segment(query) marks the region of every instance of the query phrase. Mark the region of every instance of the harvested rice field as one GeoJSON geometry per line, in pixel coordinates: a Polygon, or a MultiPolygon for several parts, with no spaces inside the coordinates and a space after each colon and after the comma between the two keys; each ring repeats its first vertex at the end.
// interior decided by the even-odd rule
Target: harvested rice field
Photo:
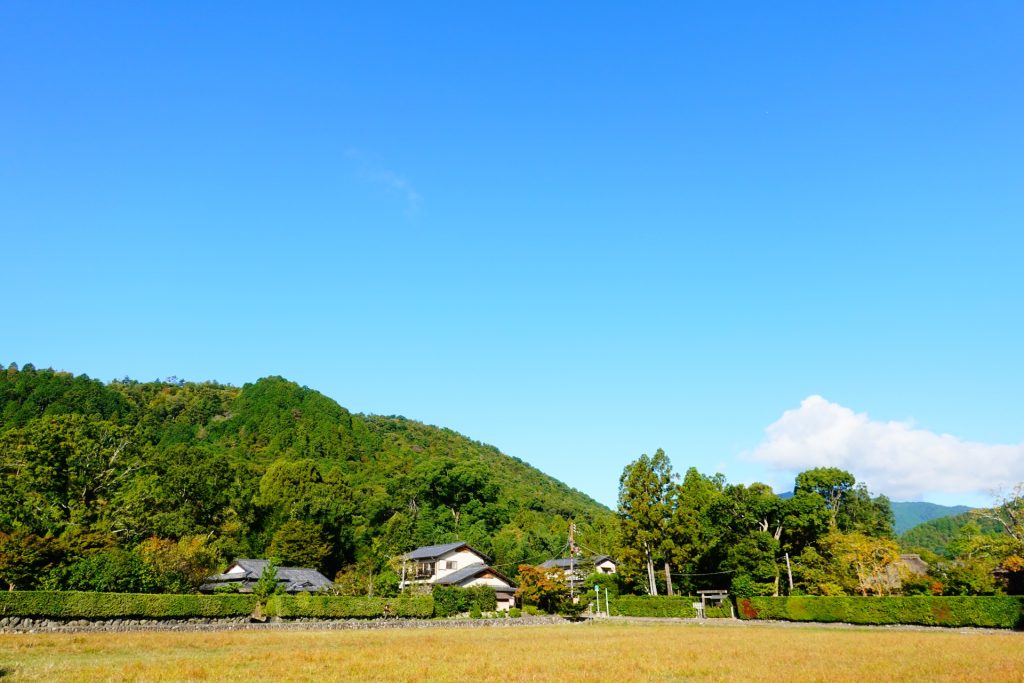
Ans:
{"type": "Polygon", "coordinates": [[[606,622],[506,628],[448,629],[400,629],[345,631],[254,631],[0,634],[0,680],[4,683],[22,681],[216,681],[220,683],[261,681],[403,681],[454,680],[503,681],[787,681],[829,681],[1024,681],[1024,634],[1007,632],[853,628],[751,624],[730,627],[679,623],[606,622]]]}

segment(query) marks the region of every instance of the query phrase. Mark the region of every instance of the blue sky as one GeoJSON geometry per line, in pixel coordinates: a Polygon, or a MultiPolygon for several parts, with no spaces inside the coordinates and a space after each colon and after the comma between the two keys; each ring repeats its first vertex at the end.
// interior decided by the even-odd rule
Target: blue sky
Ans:
{"type": "Polygon", "coordinates": [[[841,5],[726,3],[563,4],[519,3],[513,8],[470,7],[461,2],[344,7],[342,3],[233,3],[6,3],[0,9],[0,219],[7,291],[0,358],[99,377],[214,379],[239,385],[275,373],[320,390],[353,411],[405,415],[491,443],[613,506],[623,465],[662,446],[677,467],[788,486],[795,470],[833,463],[895,498],[985,504],[991,488],[1024,481],[1024,364],[1021,357],[1024,236],[1024,6],[1016,2],[841,5]]]}

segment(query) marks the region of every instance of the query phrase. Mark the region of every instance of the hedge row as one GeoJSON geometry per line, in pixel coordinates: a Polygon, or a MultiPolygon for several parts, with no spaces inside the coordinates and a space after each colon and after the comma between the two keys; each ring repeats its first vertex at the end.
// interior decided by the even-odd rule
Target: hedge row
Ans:
{"type": "Polygon", "coordinates": [[[696,618],[696,611],[692,605],[694,598],[690,596],[620,596],[611,601],[609,605],[611,614],[617,616],[648,617],[665,617],[696,618]]]}
{"type": "Polygon", "coordinates": [[[405,596],[397,598],[344,597],[340,596],[317,596],[306,594],[273,596],[269,600],[265,610],[265,614],[287,618],[319,618],[328,619],[389,617],[430,618],[434,610],[433,598],[429,596],[405,596]]]}
{"type": "Polygon", "coordinates": [[[221,618],[244,616],[252,613],[257,601],[253,595],[232,594],[216,595],[108,593],[60,591],[0,591],[0,617],[9,616],[61,619],[114,619],[118,618],[181,619],[198,617],[221,618]]]}
{"type": "Polygon", "coordinates": [[[885,624],[910,624],[957,627],[1024,628],[1024,598],[1016,596],[956,596],[848,597],[793,596],[789,597],[756,597],[740,599],[738,603],[739,616],[744,619],[770,619],[794,621],[833,622],[880,625],[885,624]]]}

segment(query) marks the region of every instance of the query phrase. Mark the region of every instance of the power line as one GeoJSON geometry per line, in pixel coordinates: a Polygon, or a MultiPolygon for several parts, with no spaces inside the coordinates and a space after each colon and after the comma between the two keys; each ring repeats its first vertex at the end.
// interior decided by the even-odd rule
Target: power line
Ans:
{"type": "Polygon", "coordinates": [[[714,577],[715,574],[726,573],[736,573],[736,569],[727,569],[724,571],[705,571],[694,573],[676,573],[675,571],[671,572],[674,577],[714,577]]]}

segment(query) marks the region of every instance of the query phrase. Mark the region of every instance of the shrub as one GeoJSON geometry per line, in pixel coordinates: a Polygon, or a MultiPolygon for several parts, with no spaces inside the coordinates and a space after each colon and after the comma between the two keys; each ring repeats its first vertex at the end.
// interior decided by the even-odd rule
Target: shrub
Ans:
{"type": "Polygon", "coordinates": [[[733,616],[729,604],[718,607],[705,607],[704,612],[706,618],[730,618],[733,616]]]}
{"type": "Polygon", "coordinates": [[[462,613],[468,610],[469,606],[469,598],[464,589],[455,586],[435,585],[432,590],[433,600],[433,610],[434,616],[441,617],[447,617],[462,613]]]}
{"type": "Polygon", "coordinates": [[[470,613],[470,617],[474,619],[478,619],[482,618],[482,613],[479,606],[475,603],[471,605],[470,613]]]}
{"type": "Polygon", "coordinates": [[[429,618],[434,610],[434,602],[431,596],[403,596],[396,598],[380,598],[312,595],[303,593],[294,596],[286,595],[277,595],[270,598],[267,604],[267,614],[287,618],[313,618],[330,619],[395,617],[412,618],[429,618]]]}
{"type": "Polygon", "coordinates": [[[581,600],[574,602],[570,599],[565,599],[559,606],[559,613],[564,616],[571,619],[579,619],[587,608],[589,607],[589,601],[581,600]]]}
{"type": "Polygon", "coordinates": [[[793,621],[840,622],[859,624],[912,624],[955,627],[965,626],[999,628],[1024,628],[1024,598],[1016,596],[916,596],[870,597],[854,596],[834,597],[812,596],[792,596],[788,597],[761,597],[743,598],[738,601],[740,617],[744,619],[773,619],[793,621]]]}
{"type": "Polygon", "coordinates": [[[465,589],[466,593],[471,605],[476,607],[482,612],[494,612],[497,608],[496,590],[493,587],[485,585],[478,585],[465,589]]]}
{"type": "Polygon", "coordinates": [[[243,616],[251,614],[257,602],[253,595],[192,595],[109,593],[66,591],[16,591],[12,592],[0,592],[0,616],[15,616],[60,619],[108,619],[123,618],[180,619],[201,617],[216,618],[243,616]]]}
{"type": "Polygon", "coordinates": [[[109,548],[83,557],[68,567],[65,580],[66,588],[73,591],[103,592],[150,593],[160,592],[161,582],[137,553],[119,548],[109,548]]]}
{"type": "Polygon", "coordinates": [[[590,595],[595,595],[594,590],[595,585],[600,586],[600,595],[603,602],[605,592],[608,592],[610,598],[615,598],[620,594],[619,585],[619,574],[614,574],[594,573],[587,576],[583,584],[585,592],[590,595]]]}
{"type": "Polygon", "coordinates": [[[492,612],[497,609],[496,591],[493,587],[482,585],[463,588],[457,586],[435,585],[432,592],[434,599],[434,615],[440,617],[447,617],[467,612],[492,612]]]}
{"type": "Polygon", "coordinates": [[[689,596],[622,596],[610,601],[609,607],[612,615],[643,617],[661,617],[696,618],[696,611],[692,605],[694,599],[689,596]]]}
{"type": "Polygon", "coordinates": [[[511,618],[520,618],[522,615],[522,609],[513,607],[508,610],[508,616],[511,618]]]}

